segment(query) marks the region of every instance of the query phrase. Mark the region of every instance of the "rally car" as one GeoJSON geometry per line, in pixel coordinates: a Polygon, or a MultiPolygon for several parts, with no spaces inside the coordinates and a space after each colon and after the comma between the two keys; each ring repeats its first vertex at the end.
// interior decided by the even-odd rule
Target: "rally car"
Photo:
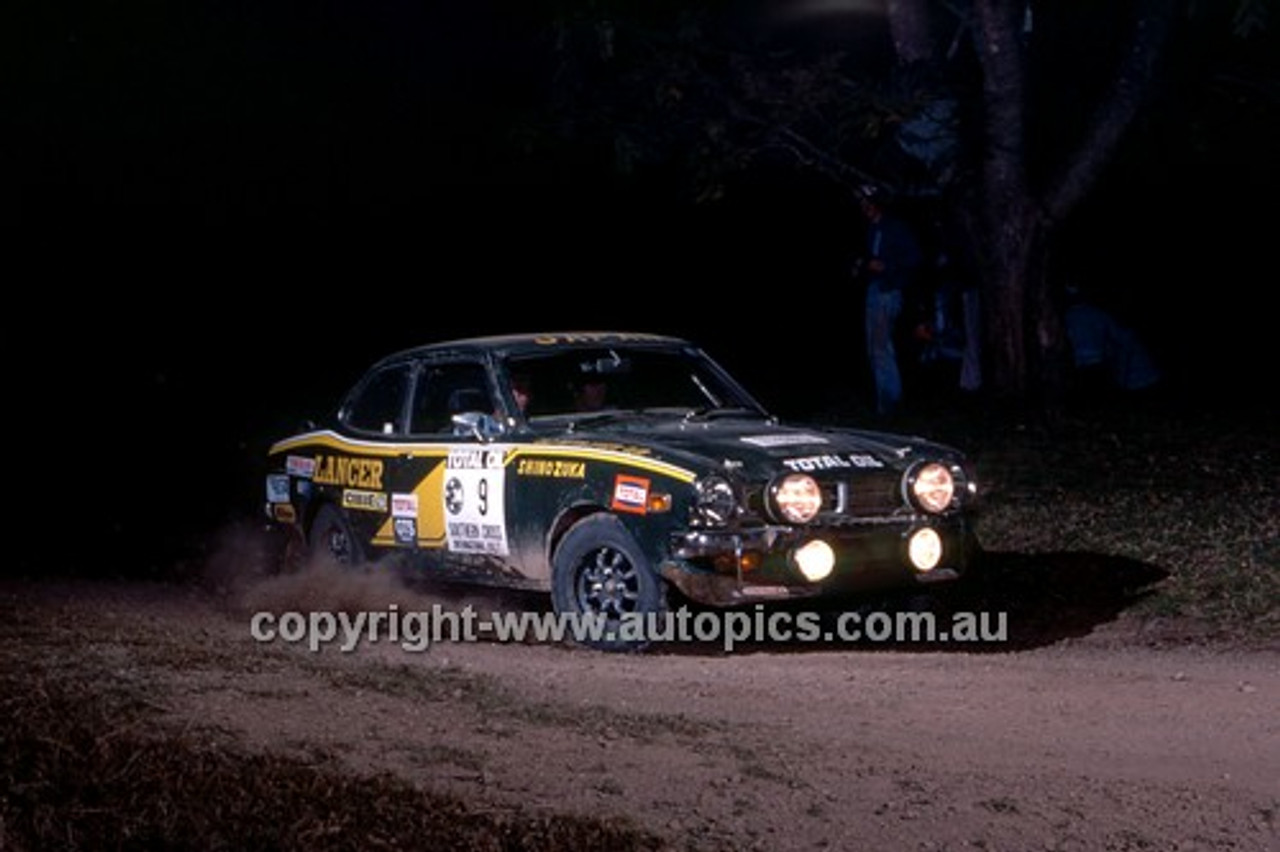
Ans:
{"type": "Polygon", "coordinates": [[[309,552],[349,564],[391,561],[415,574],[548,591],[557,613],[595,613],[612,620],[665,611],[672,588],[692,602],[720,607],[832,593],[880,590],[958,579],[974,553],[973,513],[978,487],[960,451],[918,438],[860,430],[783,424],[697,345],[673,337],[623,333],[556,333],[476,338],[427,345],[389,355],[370,367],[326,423],[276,442],[269,450],[265,511],[270,522],[309,552]]]}

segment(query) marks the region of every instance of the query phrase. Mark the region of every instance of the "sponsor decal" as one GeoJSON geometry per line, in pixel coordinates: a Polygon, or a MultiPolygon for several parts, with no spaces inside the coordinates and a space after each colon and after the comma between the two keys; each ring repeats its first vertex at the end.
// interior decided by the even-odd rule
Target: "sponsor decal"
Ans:
{"type": "Polygon", "coordinates": [[[741,437],[741,441],[758,447],[767,448],[830,443],[827,439],[821,436],[805,433],[798,434],[785,433],[741,437]]]}
{"type": "Polygon", "coordinates": [[[447,470],[468,470],[501,468],[505,461],[505,449],[489,449],[451,448],[447,460],[447,470]]]}
{"type": "Polygon", "coordinates": [[[381,491],[384,466],[383,460],[345,456],[322,455],[316,457],[315,467],[312,478],[316,483],[342,486],[351,488],[381,491]]]}
{"type": "Polygon", "coordinates": [[[266,497],[268,502],[274,504],[290,502],[290,477],[285,474],[271,474],[266,477],[266,497]]]}
{"type": "Polygon", "coordinates": [[[515,452],[515,458],[526,453],[532,456],[546,454],[562,458],[581,458],[588,462],[610,463],[632,469],[644,470],[685,482],[692,482],[696,477],[692,471],[661,459],[653,449],[647,447],[609,442],[549,439],[539,441],[534,445],[518,448],[515,452]]]}
{"type": "Polygon", "coordinates": [[[291,455],[286,456],[286,471],[289,475],[309,479],[314,476],[316,465],[316,461],[314,458],[291,455]]]}
{"type": "Polygon", "coordinates": [[[509,553],[505,521],[505,505],[506,447],[476,447],[450,447],[446,462],[446,475],[443,482],[442,502],[446,511],[445,530],[448,550],[456,552],[503,556],[509,553]]]}
{"type": "Polygon", "coordinates": [[[388,511],[388,498],[387,494],[380,492],[347,489],[342,492],[342,504],[344,508],[358,510],[384,513],[388,511]]]}
{"type": "Polygon", "coordinates": [[[866,454],[848,454],[843,456],[836,454],[826,454],[798,458],[786,459],[782,461],[783,465],[792,471],[808,472],[844,468],[879,468],[884,467],[883,463],[874,457],[866,454]]]}
{"type": "Polygon", "coordinates": [[[464,507],[464,487],[461,480],[456,477],[452,477],[447,481],[444,491],[444,504],[449,513],[453,515],[460,514],[464,507]]]}
{"type": "Polygon", "coordinates": [[[455,552],[492,555],[506,555],[508,551],[505,536],[505,530],[500,524],[476,523],[457,521],[449,521],[447,526],[449,549],[455,552]]]}
{"type": "Polygon", "coordinates": [[[592,332],[590,333],[580,333],[556,335],[538,335],[534,340],[539,345],[550,345],[580,343],[639,342],[660,339],[652,335],[641,333],[626,333],[592,332]]]}
{"type": "Polygon", "coordinates": [[[395,517],[393,524],[393,532],[396,543],[406,545],[415,545],[417,541],[417,526],[416,519],[411,517],[395,517]]]}
{"type": "Polygon", "coordinates": [[[295,523],[297,519],[295,509],[291,504],[285,503],[276,503],[271,506],[273,520],[284,523],[295,523]]]}
{"type": "Polygon", "coordinates": [[[576,460],[558,459],[521,458],[517,465],[517,475],[524,476],[575,479],[585,479],[585,462],[576,460]]]}
{"type": "Polygon", "coordinates": [[[650,479],[623,474],[618,474],[615,478],[611,507],[617,511],[641,514],[647,513],[647,503],[650,486],[650,479]]]}
{"type": "Polygon", "coordinates": [[[391,498],[391,513],[394,518],[401,518],[416,519],[418,515],[418,495],[411,493],[392,493],[391,498]]]}

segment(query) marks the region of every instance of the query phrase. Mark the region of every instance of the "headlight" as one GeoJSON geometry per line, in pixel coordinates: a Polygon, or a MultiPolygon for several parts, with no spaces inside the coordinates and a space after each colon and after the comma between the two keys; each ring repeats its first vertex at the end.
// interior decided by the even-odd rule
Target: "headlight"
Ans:
{"type": "Polygon", "coordinates": [[[932,513],[941,513],[950,506],[954,493],[954,482],[950,470],[943,464],[931,462],[914,469],[908,474],[907,483],[908,492],[914,504],[924,511],[932,513]]]}
{"type": "Polygon", "coordinates": [[[775,483],[771,489],[772,502],[780,518],[792,523],[807,523],[817,515],[822,506],[822,496],[817,482],[810,476],[803,474],[790,474],[775,483]]]}
{"type": "Polygon", "coordinates": [[[695,486],[696,493],[694,507],[695,513],[705,522],[712,525],[722,525],[729,521],[738,507],[737,499],[731,484],[722,477],[713,476],[698,481],[695,486]]]}

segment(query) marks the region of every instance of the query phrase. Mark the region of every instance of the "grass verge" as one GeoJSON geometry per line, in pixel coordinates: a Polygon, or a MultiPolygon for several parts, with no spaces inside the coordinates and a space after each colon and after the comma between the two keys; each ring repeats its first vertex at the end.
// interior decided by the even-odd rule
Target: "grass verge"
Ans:
{"type": "Polygon", "coordinates": [[[1168,578],[1134,608],[1137,616],[1193,620],[1216,637],[1252,642],[1280,639],[1280,471],[1275,423],[1266,412],[1198,410],[1163,399],[1117,398],[1076,409],[1049,428],[1003,415],[961,410],[911,422],[912,431],[941,438],[966,450],[974,458],[984,497],[978,529],[986,550],[1019,554],[1080,553],[1132,559],[1168,571],[1168,578]]]}

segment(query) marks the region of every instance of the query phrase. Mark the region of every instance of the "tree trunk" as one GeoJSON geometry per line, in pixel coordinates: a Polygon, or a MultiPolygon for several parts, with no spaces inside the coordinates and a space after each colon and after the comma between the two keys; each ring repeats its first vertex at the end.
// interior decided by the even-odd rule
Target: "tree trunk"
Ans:
{"type": "Polygon", "coordinates": [[[1175,21],[1178,7],[1177,0],[1140,0],[1135,12],[1134,31],[1130,48],[1125,54],[1108,95],[1096,108],[1081,144],[1046,192],[1044,207],[1049,218],[1056,222],[1061,221],[1092,188],[1118,146],[1125,131],[1138,113],[1150,90],[1155,71],[1175,21]]]}
{"type": "MultiPolygon", "coordinates": [[[[1136,0],[1134,36],[1108,96],[1098,105],[1079,147],[1038,196],[1028,175],[1028,145],[1026,134],[1028,33],[1024,32],[1026,0],[973,0],[976,45],[982,68],[985,143],[979,197],[960,215],[980,225],[974,253],[982,269],[984,384],[995,398],[1033,406],[1053,422],[1065,401],[1069,353],[1060,305],[1049,275],[1049,241],[1055,228],[1094,184],[1142,102],[1176,13],[1177,0],[1136,0]]],[[[934,59],[929,0],[885,0],[890,31],[899,65],[914,65],[934,59]]]]}
{"type": "Polygon", "coordinates": [[[1051,427],[1056,425],[1061,419],[1067,396],[1069,360],[1070,356],[1062,307],[1059,296],[1052,286],[1049,268],[1051,254],[1048,246],[1051,236],[1049,228],[1045,226],[1037,236],[1039,245],[1032,250],[1026,276],[1029,298],[1029,312],[1034,328],[1034,339],[1028,343],[1032,359],[1033,390],[1037,392],[1031,401],[1051,427]]]}
{"type": "Polygon", "coordinates": [[[1038,251],[1043,237],[1038,215],[1024,199],[989,196],[983,200],[987,247],[983,280],[982,300],[988,367],[983,381],[997,397],[1012,399],[1026,398],[1033,385],[1032,364],[1028,356],[1036,328],[1033,307],[1042,294],[1029,292],[1028,284],[1039,265],[1038,251]]]}
{"type": "Polygon", "coordinates": [[[1052,232],[1093,185],[1140,106],[1175,15],[1176,0],[1140,0],[1132,45],[1117,73],[1116,84],[1095,113],[1080,147],[1040,198],[1033,195],[1027,173],[1026,106],[1026,70],[1022,26],[1023,4],[1017,0],[975,0],[978,46],[983,72],[986,140],[982,182],[981,220],[985,226],[985,267],[983,300],[990,390],[1000,396],[1036,404],[1042,414],[1055,418],[1065,398],[1068,349],[1060,307],[1048,273],[1048,245],[1052,232]]]}
{"type": "Polygon", "coordinates": [[[1025,398],[1029,387],[1028,338],[1029,302],[1026,287],[1033,249],[1040,243],[1041,219],[1028,190],[1025,155],[1025,72],[1019,28],[1019,5],[1009,0],[978,0],[975,4],[979,27],[979,49],[983,72],[986,136],[981,217],[986,233],[983,294],[990,388],[998,397],[1025,398]]]}

